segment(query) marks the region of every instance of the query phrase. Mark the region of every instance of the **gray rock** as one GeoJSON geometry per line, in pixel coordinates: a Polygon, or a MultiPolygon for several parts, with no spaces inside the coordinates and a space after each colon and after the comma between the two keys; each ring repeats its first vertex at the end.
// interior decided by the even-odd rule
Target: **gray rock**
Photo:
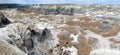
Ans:
{"type": "MultiPolygon", "coordinates": [[[[28,28],[29,31],[30,29],[31,33],[31,42],[33,43],[29,43],[28,47],[29,46],[32,45],[31,49],[33,50],[30,50],[29,55],[48,55],[47,51],[48,49],[48,47],[46,47],[47,45],[46,39],[50,36],[50,32],[51,33],[49,29],[45,28],[42,32],[40,31],[28,28]],[[47,48],[47,50],[43,49],[46,48],[47,48]]],[[[25,40],[25,42],[26,42],[26,41],[25,40]]],[[[27,46],[26,45],[26,47],[27,47],[27,46]]]]}
{"type": "Polygon", "coordinates": [[[102,21],[104,22],[97,27],[100,29],[106,29],[104,30],[112,29],[113,26],[109,24],[110,23],[106,21],[102,21]]]}
{"type": "Polygon", "coordinates": [[[4,27],[3,26],[11,23],[11,21],[5,17],[3,13],[1,11],[0,14],[0,27],[4,27]]]}
{"type": "Polygon", "coordinates": [[[41,43],[42,42],[49,37],[51,32],[50,31],[49,29],[45,28],[42,32],[42,34],[40,38],[38,39],[41,43]]]}

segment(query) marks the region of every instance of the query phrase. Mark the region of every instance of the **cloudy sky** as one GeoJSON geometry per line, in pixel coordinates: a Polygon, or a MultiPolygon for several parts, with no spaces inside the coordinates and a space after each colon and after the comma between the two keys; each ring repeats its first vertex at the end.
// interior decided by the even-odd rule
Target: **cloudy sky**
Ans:
{"type": "Polygon", "coordinates": [[[65,3],[74,4],[95,4],[93,3],[98,4],[120,4],[120,0],[0,0],[0,3],[12,3],[25,4],[61,4],[65,3]]]}

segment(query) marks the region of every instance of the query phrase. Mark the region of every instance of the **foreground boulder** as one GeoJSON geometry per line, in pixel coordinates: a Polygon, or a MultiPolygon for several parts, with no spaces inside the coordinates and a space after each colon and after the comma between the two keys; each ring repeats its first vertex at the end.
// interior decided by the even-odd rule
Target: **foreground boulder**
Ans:
{"type": "Polygon", "coordinates": [[[0,27],[2,27],[6,25],[11,23],[11,21],[5,17],[3,13],[1,11],[0,14],[0,27]]]}
{"type": "Polygon", "coordinates": [[[12,45],[8,43],[4,40],[0,39],[0,55],[28,55],[21,50],[15,46],[12,45]]]}

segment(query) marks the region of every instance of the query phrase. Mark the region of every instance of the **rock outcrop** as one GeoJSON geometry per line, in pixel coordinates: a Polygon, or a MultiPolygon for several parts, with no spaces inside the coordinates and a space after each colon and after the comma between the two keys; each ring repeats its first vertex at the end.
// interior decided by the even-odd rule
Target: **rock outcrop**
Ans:
{"type": "MultiPolygon", "coordinates": [[[[0,32],[0,36],[1,40],[5,41],[5,45],[7,42],[7,46],[5,47],[6,49],[9,48],[11,49],[9,50],[1,49],[1,52],[3,50],[11,52],[9,53],[8,54],[15,55],[24,55],[26,54],[22,54],[25,53],[29,55],[38,55],[42,54],[40,55],[48,54],[49,48],[48,41],[47,41],[50,36],[51,33],[49,29],[45,28],[44,30],[40,30],[38,29],[36,30],[28,28],[28,26],[23,25],[25,24],[19,23],[13,23],[9,25],[8,25],[5,27],[0,29],[1,31],[0,32]],[[14,52],[15,51],[14,48],[20,51],[16,52],[18,53],[14,52]],[[10,45],[11,46],[16,46],[11,48],[8,46],[10,45]],[[21,50],[23,53],[19,53],[21,50]]],[[[2,52],[4,53],[2,53],[0,52],[2,54],[8,55],[7,54],[7,53],[2,52]]],[[[0,41],[0,45],[3,45],[1,43],[3,42],[0,41]]]]}
{"type": "Polygon", "coordinates": [[[47,39],[50,35],[50,30],[46,28],[42,31],[41,37],[39,39],[40,42],[42,42],[47,39]]]}
{"type": "Polygon", "coordinates": [[[108,23],[110,22],[107,21],[102,21],[104,22],[97,27],[100,29],[102,29],[107,30],[112,29],[112,25],[108,23]]]}
{"type": "Polygon", "coordinates": [[[27,55],[27,53],[25,53],[21,50],[18,48],[16,47],[18,46],[14,46],[8,43],[4,40],[0,39],[0,54],[3,55],[27,55]]]}
{"type": "MultiPolygon", "coordinates": [[[[29,41],[31,42],[31,45],[28,46],[28,45],[26,46],[27,49],[28,47],[31,46],[31,48],[27,50],[29,51],[29,55],[45,55],[45,54],[48,54],[49,47],[48,44],[47,44],[48,42],[47,42],[47,39],[49,38],[50,35],[50,30],[46,28],[42,31],[31,29],[29,27],[28,30],[30,30],[31,31],[31,37],[30,40],[28,39],[27,42],[29,42],[29,41]],[[45,47],[45,46],[47,46],[45,47]],[[44,49],[44,48],[46,48],[44,49]]],[[[30,43],[27,43],[30,44],[30,43]]]]}
{"type": "Polygon", "coordinates": [[[11,23],[11,22],[8,18],[7,19],[1,11],[0,14],[0,27],[2,27],[6,25],[11,23]]]}

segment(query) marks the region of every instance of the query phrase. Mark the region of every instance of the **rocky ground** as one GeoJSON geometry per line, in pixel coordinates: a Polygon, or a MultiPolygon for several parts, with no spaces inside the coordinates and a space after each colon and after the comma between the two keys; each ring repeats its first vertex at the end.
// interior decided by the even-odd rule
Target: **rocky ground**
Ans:
{"type": "Polygon", "coordinates": [[[120,28],[120,22],[119,24],[120,18],[120,9],[119,11],[120,6],[104,5],[61,5],[41,5],[39,6],[33,6],[21,8],[5,8],[0,10],[0,39],[0,54],[7,55],[89,55],[92,50],[103,49],[108,49],[112,50],[112,49],[116,50],[120,50],[120,32],[119,34],[120,28]]]}

